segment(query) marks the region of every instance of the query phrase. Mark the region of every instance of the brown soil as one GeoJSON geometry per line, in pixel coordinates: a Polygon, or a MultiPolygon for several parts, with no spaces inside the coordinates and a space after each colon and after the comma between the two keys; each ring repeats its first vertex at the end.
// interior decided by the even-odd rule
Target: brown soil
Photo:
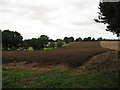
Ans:
{"type": "Polygon", "coordinates": [[[97,55],[93,57],[87,62],[86,62],[84,66],[80,67],[79,68],[80,71],[82,72],[86,72],[93,73],[105,70],[106,71],[112,70],[116,70],[120,69],[119,65],[120,67],[120,62],[119,64],[120,60],[120,59],[119,59],[116,51],[109,51],[111,52],[107,52],[102,54],[97,55]]]}
{"type": "Polygon", "coordinates": [[[2,56],[3,68],[4,66],[9,67],[9,65],[15,68],[16,67],[18,68],[20,66],[25,66],[27,68],[44,68],[56,66],[57,67],[58,65],[58,67],[60,66],[68,68],[76,68],[82,66],[88,61],[89,61],[89,59],[96,55],[110,51],[111,51],[110,49],[102,48],[100,44],[100,42],[83,42],[74,44],[58,49],[53,50],[39,51],[3,51],[2,56]]]}
{"type": "Polygon", "coordinates": [[[58,66],[53,65],[44,67],[46,66],[42,67],[37,66],[40,64],[38,63],[25,64],[25,62],[17,62],[15,63],[11,63],[3,64],[3,68],[6,69],[11,69],[16,70],[17,69],[22,71],[27,70],[35,70],[39,71],[43,70],[47,70],[47,71],[55,69],[65,70],[69,69],[63,65],[56,65],[58,66]]]}

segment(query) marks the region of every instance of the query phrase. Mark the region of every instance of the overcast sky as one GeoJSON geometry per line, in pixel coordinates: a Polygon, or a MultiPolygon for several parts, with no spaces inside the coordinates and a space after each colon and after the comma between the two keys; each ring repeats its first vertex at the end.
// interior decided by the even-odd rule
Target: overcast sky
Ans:
{"type": "Polygon", "coordinates": [[[70,37],[71,36],[76,37],[74,38],[80,37],[84,38],[85,37],[94,37],[96,38],[101,37],[111,39],[115,39],[117,38],[115,34],[114,36],[112,33],[105,31],[105,27],[104,24],[99,24],[94,21],[94,18],[97,18],[98,14],[98,6],[99,0],[0,0],[0,29],[3,30],[8,29],[12,31],[16,31],[20,32],[24,39],[37,38],[41,35],[45,34],[46,35],[53,39],[61,38],[62,39],[66,36],[70,37]]]}

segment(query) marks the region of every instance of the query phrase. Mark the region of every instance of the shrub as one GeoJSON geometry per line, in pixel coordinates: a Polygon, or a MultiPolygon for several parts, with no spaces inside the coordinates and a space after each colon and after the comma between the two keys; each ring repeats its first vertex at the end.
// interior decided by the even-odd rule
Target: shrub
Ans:
{"type": "Polygon", "coordinates": [[[58,41],[57,43],[57,47],[62,47],[63,46],[63,42],[62,41],[58,41]]]}
{"type": "Polygon", "coordinates": [[[51,42],[50,45],[51,48],[55,48],[55,43],[53,42],[51,42]]]}

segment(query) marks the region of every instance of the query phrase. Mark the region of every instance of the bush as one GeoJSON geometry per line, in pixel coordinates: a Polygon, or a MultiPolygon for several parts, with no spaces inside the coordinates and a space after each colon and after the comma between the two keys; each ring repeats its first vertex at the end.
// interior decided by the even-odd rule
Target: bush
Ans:
{"type": "Polygon", "coordinates": [[[57,43],[57,47],[62,47],[63,46],[63,42],[62,41],[58,41],[57,43]]]}
{"type": "Polygon", "coordinates": [[[55,48],[55,43],[53,42],[51,42],[50,45],[51,48],[55,48]]]}

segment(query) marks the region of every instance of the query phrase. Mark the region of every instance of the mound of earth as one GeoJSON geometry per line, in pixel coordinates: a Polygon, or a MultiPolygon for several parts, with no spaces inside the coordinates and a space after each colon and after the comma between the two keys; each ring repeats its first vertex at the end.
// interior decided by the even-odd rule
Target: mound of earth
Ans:
{"type": "MultiPolygon", "coordinates": [[[[36,63],[38,64],[33,66],[35,67],[44,67],[51,66],[64,65],[65,67],[72,68],[77,68],[84,65],[86,62],[90,60],[90,58],[91,58],[96,55],[110,51],[111,51],[110,49],[102,48],[100,44],[100,42],[79,42],[81,43],[77,43],[69,45],[65,47],[53,50],[34,51],[3,51],[2,56],[3,60],[2,58],[3,67],[5,65],[3,64],[15,63],[24,62],[25,65],[30,64],[36,63]]],[[[15,68],[18,65],[14,65],[15,68]]]]}
{"type": "Polygon", "coordinates": [[[120,69],[119,65],[120,67],[120,62],[119,64],[120,60],[120,57],[119,59],[116,51],[109,51],[111,52],[107,52],[102,54],[97,55],[93,57],[87,62],[85,63],[86,64],[80,67],[79,68],[81,72],[88,72],[93,73],[102,71],[106,70],[105,71],[113,70],[117,70],[120,69]]]}

